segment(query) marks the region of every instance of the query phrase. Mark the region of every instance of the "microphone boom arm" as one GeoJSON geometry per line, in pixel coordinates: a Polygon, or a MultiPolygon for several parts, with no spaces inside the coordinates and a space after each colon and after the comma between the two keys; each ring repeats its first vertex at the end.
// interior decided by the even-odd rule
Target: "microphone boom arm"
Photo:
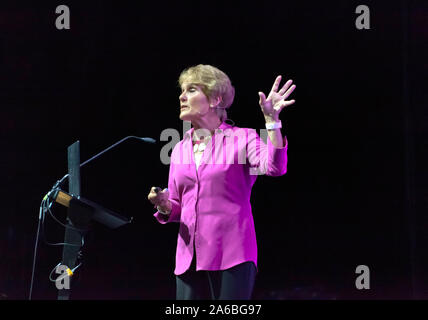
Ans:
{"type": "MultiPolygon", "coordinates": [[[[148,138],[133,136],[127,136],[104,150],[95,155],[89,159],[80,164],[80,167],[82,167],[93,160],[97,158],[106,152],[110,150],[126,140],[133,138],[146,142],[151,143],[156,143],[156,140],[152,138],[148,138]]],[[[65,174],[60,180],[59,179],[53,188],[54,189],[57,187],[61,186],[61,185],[65,179],[69,177],[69,174],[65,174]]]]}

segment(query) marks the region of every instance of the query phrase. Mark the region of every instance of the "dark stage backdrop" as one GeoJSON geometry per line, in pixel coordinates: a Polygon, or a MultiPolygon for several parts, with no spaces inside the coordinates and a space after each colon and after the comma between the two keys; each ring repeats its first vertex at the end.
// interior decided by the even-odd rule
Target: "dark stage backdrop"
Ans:
{"type": "MultiPolygon", "coordinates": [[[[151,186],[167,187],[168,167],[160,162],[160,150],[167,142],[158,140],[163,129],[176,128],[183,137],[183,123],[179,120],[178,77],[183,68],[200,63],[216,65],[229,75],[237,93],[228,116],[240,127],[264,128],[264,120],[258,104],[258,90],[268,93],[277,74],[293,79],[297,87],[292,95],[297,102],[280,114],[289,143],[288,173],[281,177],[259,177],[253,190],[252,201],[259,251],[259,271],[254,293],[256,299],[377,299],[426,297],[426,239],[422,232],[428,225],[418,206],[417,195],[425,192],[423,174],[420,179],[414,172],[423,165],[422,140],[425,136],[420,88],[426,66],[418,49],[426,35],[427,11],[416,8],[416,1],[230,1],[223,5],[218,2],[156,1],[46,1],[34,3],[3,1],[0,7],[0,101],[1,159],[0,292],[5,299],[28,299],[40,201],[53,184],[67,172],[67,147],[78,139],[81,144],[81,160],[85,160],[127,135],[155,138],[159,143],[152,145],[130,140],[84,167],[81,172],[83,196],[134,219],[133,223],[113,231],[95,224],[86,239],[83,264],[73,285],[72,299],[174,299],[175,293],[174,263],[178,224],[159,225],[153,217],[154,209],[146,198],[151,186]],[[55,8],[63,3],[70,8],[70,30],[57,30],[55,8]],[[370,30],[357,30],[355,8],[364,3],[370,10],[370,30]],[[370,270],[370,290],[356,290],[357,265],[367,265],[370,270]]],[[[50,247],[41,242],[39,247],[33,293],[33,299],[56,299],[57,289],[48,279],[49,273],[61,260],[62,247],[50,247]]],[[[50,242],[62,242],[65,230],[49,218],[45,225],[50,242]]],[[[54,213],[64,222],[67,211],[55,204],[54,213]]]]}

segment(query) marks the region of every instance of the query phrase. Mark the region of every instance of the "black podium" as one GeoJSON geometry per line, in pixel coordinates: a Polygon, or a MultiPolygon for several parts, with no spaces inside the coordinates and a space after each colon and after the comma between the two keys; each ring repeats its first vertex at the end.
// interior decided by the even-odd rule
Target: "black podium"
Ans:
{"type": "Polygon", "coordinates": [[[155,144],[157,140],[147,137],[127,136],[84,162],[80,164],[80,142],[78,141],[69,146],[67,154],[68,160],[68,173],[61,179],[57,181],[50,191],[46,194],[41,203],[40,207],[33,261],[29,299],[30,301],[32,296],[38,244],[39,240],[40,230],[44,230],[44,224],[46,212],[49,212],[55,220],[65,227],[65,231],[64,242],[54,244],[44,241],[50,245],[64,245],[63,250],[61,263],[56,266],[66,266],[64,275],[59,277],[55,280],[51,279],[51,273],[48,278],[54,282],[61,281],[67,277],[67,286],[59,286],[58,300],[69,300],[71,293],[70,287],[71,277],[76,269],[82,264],[80,263],[76,266],[77,262],[81,257],[81,250],[84,244],[84,236],[89,230],[91,221],[95,221],[104,225],[109,228],[114,229],[132,222],[132,217],[129,219],[101,206],[100,205],[82,197],[80,193],[80,168],[125,141],[132,138],[148,143],[155,144]],[[50,208],[54,201],[68,208],[67,215],[66,224],[63,224],[52,215],[50,208]],[[68,192],[62,190],[62,184],[67,177],[69,181],[69,188],[68,192]]]}
{"type": "MultiPolygon", "coordinates": [[[[60,186],[53,190],[51,196],[52,200],[68,208],[67,213],[67,223],[65,231],[64,246],[62,256],[62,264],[68,266],[72,271],[76,266],[80,251],[83,245],[83,239],[88,230],[91,219],[105,225],[110,228],[114,229],[131,222],[132,218],[130,220],[99,205],[80,196],[80,167],[84,164],[80,164],[80,143],[77,141],[68,147],[68,171],[69,189],[68,193],[60,189],[60,186]]],[[[70,300],[71,289],[60,289],[58,295],[58,300],[70,300]]]]}

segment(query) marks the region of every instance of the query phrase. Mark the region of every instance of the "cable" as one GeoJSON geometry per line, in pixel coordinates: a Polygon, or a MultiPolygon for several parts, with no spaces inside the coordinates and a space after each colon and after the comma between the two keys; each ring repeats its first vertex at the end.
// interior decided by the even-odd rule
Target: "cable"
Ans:
{"type": "Polygon", "coordinates": [[[63,243],[52,243],[47,240],[45,223],[46,212],[48,212],[53,219],[59,224],[65,228],[69,228],[76,231],[81,232],[85,232],[89,230],[76,228],[69,225],[64,224],[55,217],[50,209],[53,203],[49,202],[49,197],[44,200],[43,204],[42,217],[42,231],[44,242],[49,245],[54,246],[71,246],[80,247],[84,245],[84,238],[82,234],[81,245],[68,243],[61,242],[63,243]]]}
{"type": "Polygon", "coordinates": [[[32,298],[32,294],[34,279],[35,269],[37,253],[39,239],[39,235],[41,223],[42,207],[44,200],[43,200],[40,206],[39,213],[39,217],[37,229],[36,239],[34,251],[33,262],[32,269],[31,282],[29,296],[29,300],[33,299],[32,298]]]}
{"type": "Polygon", "coordinates": [[[60,262],[52,269],[49,275],[49,280],[52,282],[57,282],[59,280],[63,280],[61,279],[67,276],[67,275],[71,277],[74,273],[82,264],[83,263],[80,263],[75,267],[72,269],[70,269],[67,265],[66,275],[65,275],[61,278],[60,279],[61,275],[56,279],[52,279],[52,275],[55,269],[63,263],[61,262],[60,262]]]}
{"type": "MultiPolygon", "coordinates": [[[[72,244],[66,243],[49,243],[46,238],[45,227],[45,223],[46,211],[48,211],[52,218],[58,223],[66,228],[74,229],[75,231],[84,232],[88,230],[80,229],[70,226],[68,226],[59,221],[52,213],[50,209],[53,203],[50,200],[50,195],[67,176],[68,178],[68,173],[60,180],[58,180],[54,187],[45,196],[42,200],[40,205],[39,212],[37,229],[36,238],[34,249],[32,269],[30,285],[29,296],[29,300],[31,300],[32,296],[34,281],[35,270],[36,266],[37,255],[40,233],[41,228],[42,232],[45,243],[52,246],[59,245],[65,245],[81,247],[84,245],[84,238],[82,234],[81,241],[81,245],[72,244]]],[[[82,264],[80,263],[77,267],[70,271],[73,272],[82,264]]]]}
{"type": "Polygon", "coordinates": [[[79,232],[85,232],[89,231],[89,229],[85,229],[77,228],[73,226],[64,224],[55,217],[52,213],[50,209],[53,203],[50,203],[48,197],[47,202],[47,209],[52,218],[59,224],[64,227],[67,228],[69,228],[79,232]]]}
{"type": "Polygon", "coordinates": [[[53,272],[57,267],[61,265],[62,262],[59,262],[51,271],[49,275],[49,279],[51,282],[55,282],[56,280],[57,279],[52,279],[51,277],[53,272]]]}

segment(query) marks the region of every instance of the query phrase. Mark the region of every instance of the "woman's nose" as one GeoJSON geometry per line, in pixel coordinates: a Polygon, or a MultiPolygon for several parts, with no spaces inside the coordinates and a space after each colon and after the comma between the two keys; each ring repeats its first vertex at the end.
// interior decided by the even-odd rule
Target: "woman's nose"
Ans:
{"type": "Polygon", "coordinates": [[[187,98],[184,92],[179,96],[179,100],[181,101],[185,101],[187,98]]]}

